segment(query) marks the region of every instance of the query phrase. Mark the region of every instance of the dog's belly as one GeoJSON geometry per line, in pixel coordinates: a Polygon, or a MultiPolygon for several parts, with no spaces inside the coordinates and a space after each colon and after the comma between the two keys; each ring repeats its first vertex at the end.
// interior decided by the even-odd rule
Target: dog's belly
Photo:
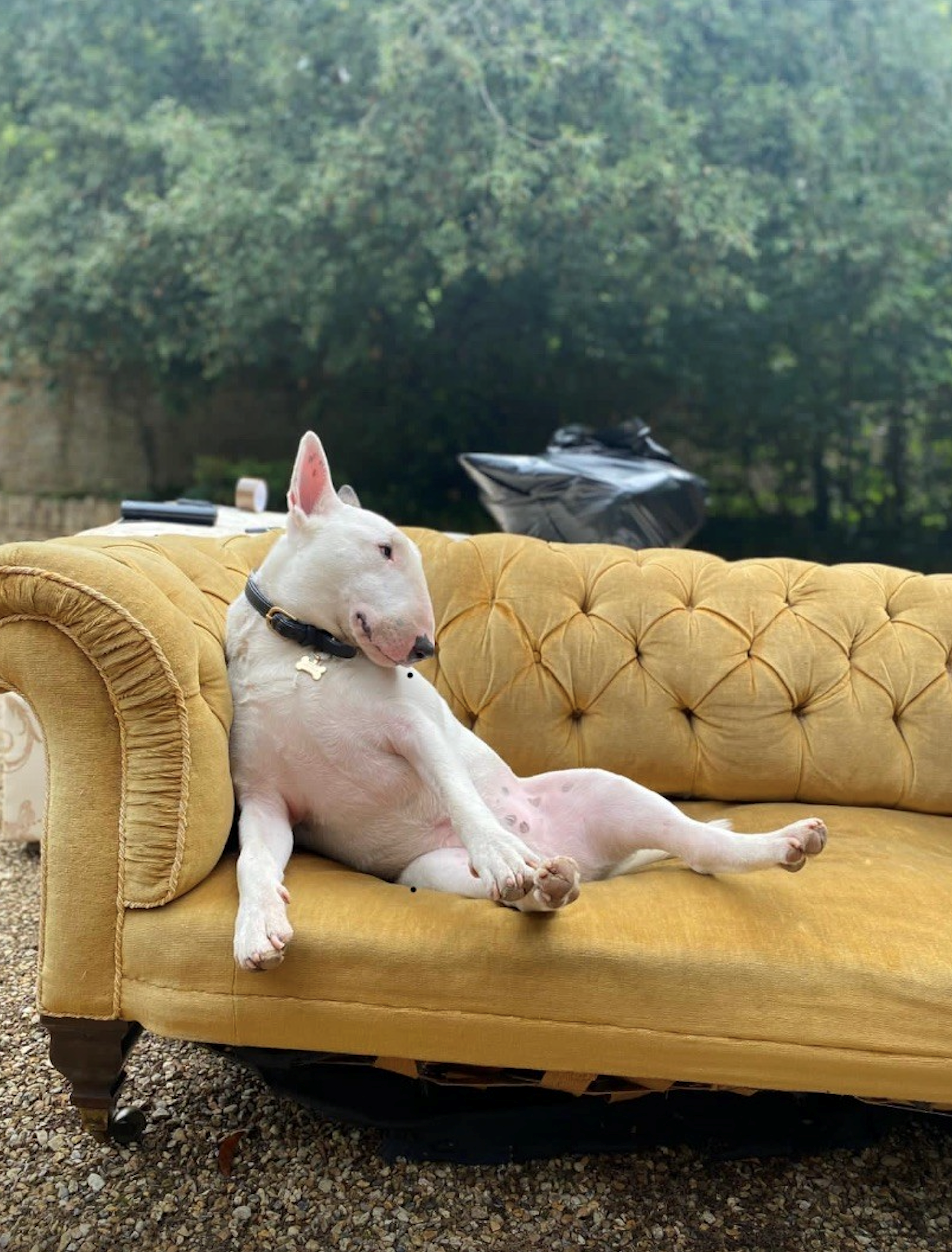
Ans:
{"type": "MultiPolygon", "coordinates": [[[[303,846],[358,869],[388,879],[395,879],[410,863],[426,853],[445,847],[460,847],[464,844],[436,797],[420,785],[412,772],[406,792],[387,778],[392,763],[381,758],[377,780],[387,785],[386,793],[349,790],[344,795],[324,796],[306,809],[307,814],[295,827],[295,839],[303,846]]],[[[502,829],[517,836],[537,854],[545,857],[568,854],[584,862],[590,877],[603,877],[607,868],[594,861],[587,846],[586,825],[582,809],[572,792],[585,790],[575,782],[567,784],[559,778],[519,780],[505,768],[493,778],[473,778],[482,798],[502,829]]]]}
{"type": "Polygon", "coordinates": [[[314,774],[314,785],[303,788],[292,785],[287,788],[296,843],[360,870],[388,879],[396,878],[411,861],[428,851],[459,842],[439,799],[425,788],[406,761],[391,754],[380,754],[357,769],[339,761],[314,774]]]}
{"type": "Polygon", "coordinates": [[[397,818],[392,824],[361,825],[360,834],[339,826],[331,827],[309,818],[294,827],[295,841],[298,845],[364,872],[388,880],[395,880],[410,863],[426,853],[445,846],[461,846],[449,822],[417,823],[397,818]]]}

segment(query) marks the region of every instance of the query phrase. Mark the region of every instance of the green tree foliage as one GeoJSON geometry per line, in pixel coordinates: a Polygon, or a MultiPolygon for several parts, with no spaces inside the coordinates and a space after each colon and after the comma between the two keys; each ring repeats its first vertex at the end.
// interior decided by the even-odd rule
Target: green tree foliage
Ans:
{"type": "MultiPolygon", "coordinates": [[[[739,509],[811,513],[814,524],[896,525],[913,516],[942,525],[952,503],[949,408],[952,361],[950,329],[952,218],[952,32],[948,6],[928,1],[897,5],[885,0],[801,0],[795,5],[767,2],[706,4],[709,22],[681,24],[676,59],[670,62],[677,102],[699,119],[699,144],[711,161],[745,168],[764,212],[744,298],[681,324],[671,338],[699,349],[679,375],[693,374],[708,433],[719,432],[724,483],[733,474],[739,509]]],[[[682,0],[680,18],[700,7],[682,0]]]]}
{"type": "Polygon", "coordinates": [[[453,521],[454,453],[469,448],[535,450],[562,421],[608,422],[636,411],[691,448],[692,463],[709,474],[721,514],[807,515],[815,527],[927,520],[941,526],[952,509],[950,218],[952,34],[948,3],[916,0],[464,0],[6,0],[0,40],[0,350],[57,362],[87,357],[110,369],[133,367],[191,389],[236,371],[295,381],[302,409],[370,500],[407,518],[453,521]]]}

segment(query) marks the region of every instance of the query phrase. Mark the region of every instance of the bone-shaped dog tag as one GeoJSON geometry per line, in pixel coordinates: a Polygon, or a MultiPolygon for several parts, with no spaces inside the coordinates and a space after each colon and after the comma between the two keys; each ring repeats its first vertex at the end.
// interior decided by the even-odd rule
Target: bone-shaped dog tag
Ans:
{"type": "Polygon", "coordinates": [[[327,667],[321,664],[316,656],[310,655],[301,658],[296,665],[296,670],[302,671],[310,675],[315,681],[319,681],[327,671],[327,667]]]}

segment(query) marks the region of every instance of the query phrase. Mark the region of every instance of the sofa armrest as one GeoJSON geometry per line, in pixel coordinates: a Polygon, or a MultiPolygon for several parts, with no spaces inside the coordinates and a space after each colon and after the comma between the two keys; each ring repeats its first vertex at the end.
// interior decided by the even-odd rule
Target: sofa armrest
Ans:
{"type": "Polygon", "coordinates": [[[238,576],[213,561],[221,583],[217,603],[183,566],[157,549],[132,554],[121,545],[65,542],[11,545],[0,550],[0,688],[17,691],[31,704],[44,733],[49,779],[45,827],[39,999],[45,1013],[108,1017],[117,1014],[118,964],[124,909],[162,906],[203,879],[219,860],[233,819],[233,794],[227,760],[231,707],[222,642],[224,610],[238,576]]]}

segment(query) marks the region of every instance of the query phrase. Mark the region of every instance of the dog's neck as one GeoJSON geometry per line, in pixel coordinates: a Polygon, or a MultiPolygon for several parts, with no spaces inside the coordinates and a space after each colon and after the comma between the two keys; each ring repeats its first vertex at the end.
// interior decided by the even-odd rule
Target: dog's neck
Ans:
{"type": "Polygon", "coordinates": [[[253,572],[248,577],[245,587],[245,596],[248,602],[276,634],[304,648],[350,660],[358,654],[358,648],[338,639],[327,630],[296,618],[270,601],[261,589],[253,572]]]}

